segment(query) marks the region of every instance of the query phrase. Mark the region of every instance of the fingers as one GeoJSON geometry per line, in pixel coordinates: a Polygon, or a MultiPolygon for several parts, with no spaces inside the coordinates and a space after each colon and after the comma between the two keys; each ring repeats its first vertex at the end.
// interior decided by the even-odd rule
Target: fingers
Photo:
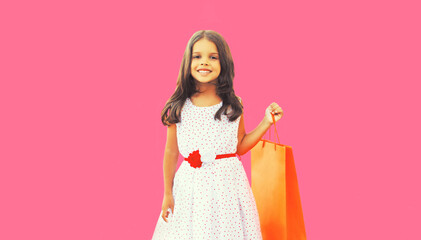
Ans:
{"type": "Polygon", "coordinates": [[[282,109],[277,103],[273,102],[270,106],[270,109],[271,113],[275,114],[273,115],[278,115],[283,114],[283,110],[282,109]]]}
{"type": "Polygon", "coordinates": [[[274,102],[271,104],[270,105],[270,109],[273,113],[273,111],[279,109],[280,108],[278,104],[274,102]]]}
{"type": "Polygon", "coordinates": [[[165,222],[168,222],[167,217],[168,219],[168,211],[162,211],[161,217],[162,217],[165,222]]]}
{"type": "Polygon", "coordinates": [[[165,222],[168,222],[168,218],[170,213],[173,214],[174,212],[174,207],[172,206],[168,208],[167,211],[162,210],[162,212],[161,216],[165,222]]]}

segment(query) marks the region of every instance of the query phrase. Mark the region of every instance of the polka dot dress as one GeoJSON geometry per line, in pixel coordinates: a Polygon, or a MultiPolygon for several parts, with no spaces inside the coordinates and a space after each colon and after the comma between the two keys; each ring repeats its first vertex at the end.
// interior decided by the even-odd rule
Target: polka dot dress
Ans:
{"type": "MultiPolygon", "coordinates": [[[[166,223],[162,218],[160,212],[152,240],[223,239],[262,239],[259,218],[254,197],[243,166],[238,155],[232,157],[217,159],[211,162],[204,162],[200,168],[193,168],[188,161],[184,160],[175,174],[173,182],[174,213],[170,215],[166,223]]],[[[187,98],[181,112],[181,120],[177,125],[177,140],[180,153],[183,157],[188,157],[190,153],[196,150],[213,150],[217,155],[222,154],[235,153],[238,141],[238,129],[241,116],[231,123],[225,114],[221,114],[221,120],[215,120],[214,115],[223,104],[222,100],[219,104],[206,107],[197,107],[187,98]]]]}

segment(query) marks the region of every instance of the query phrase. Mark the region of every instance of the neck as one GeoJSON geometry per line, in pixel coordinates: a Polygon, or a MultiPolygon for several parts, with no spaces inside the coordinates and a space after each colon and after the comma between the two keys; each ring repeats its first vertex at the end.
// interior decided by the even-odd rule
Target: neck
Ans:
{"type": "Polygon", "coordinates": [[[212,81],[207,83],[202,83],[198,81],[196,81],[196,87],[201,93],[199,94],[204,95],[216,95],[216,88],[217,80],[212,81]]]}

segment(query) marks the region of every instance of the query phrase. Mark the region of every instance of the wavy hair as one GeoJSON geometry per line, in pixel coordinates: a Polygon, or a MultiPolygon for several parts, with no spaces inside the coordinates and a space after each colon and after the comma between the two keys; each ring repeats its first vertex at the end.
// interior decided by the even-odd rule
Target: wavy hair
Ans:
{"type": "Polygon", "coordinates": [[[229,47],[223,37],[217,32],[210,30],[201,30],[194,33],[188,42],[183,57],[180,68],[175,91],[166,103],[161,113],[161,120],[164,126],[180,122],[181,114],[181,110],[187,98],[189,98],[196,93],[201,93],[196,87],[196,82],[191,73],[192,52],[194,43],[204,38],[212,42],[216,45],[218,51],[221,68],[221,70],[217,80],[216,89],[216,94],[222,99],[223,103],[222,107],[215,113],[214,120],[218,119],[221,120],[221,114],[227,115],[230,121],[235,121],[243,112],[243,107],[235,93],[233,88],[234,66],[231,53],[229,47]],[[228,115],[228,111],[231,107],[232,111],[228,115]]]}

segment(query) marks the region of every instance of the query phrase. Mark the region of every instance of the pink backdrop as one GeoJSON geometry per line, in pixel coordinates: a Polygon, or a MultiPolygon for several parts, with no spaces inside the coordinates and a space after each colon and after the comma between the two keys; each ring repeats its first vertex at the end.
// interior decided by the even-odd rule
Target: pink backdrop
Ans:
{"type": "MultiPolygon", "coordinates": [[[[188,40],[196,30],[211,29],[222,34],[230,45],[235,64],[234,88],[244,101],[246,132],[252,131],[264,116],[264,108],[276,101],[286,112],[277,125],[281,142],[293,147],[308,239],[318,240],[377,239],[419,239],[420,193],[420,129],[420,26],[419,1],[260,1],[251,3],[227,1],[177,1],[140,3],[136,1],[42,1],[1,1],[0,6],[0,108],[1,112],[0,139],[0,239],[90,239],[150,239],[161,209],[163,193],[163,161],[166,131],[160,120],[162,107],[174,90],[181,59],[188,40]]],[[[244,165],[250,180],[250,152],[243,157],[244,165]]]]}

